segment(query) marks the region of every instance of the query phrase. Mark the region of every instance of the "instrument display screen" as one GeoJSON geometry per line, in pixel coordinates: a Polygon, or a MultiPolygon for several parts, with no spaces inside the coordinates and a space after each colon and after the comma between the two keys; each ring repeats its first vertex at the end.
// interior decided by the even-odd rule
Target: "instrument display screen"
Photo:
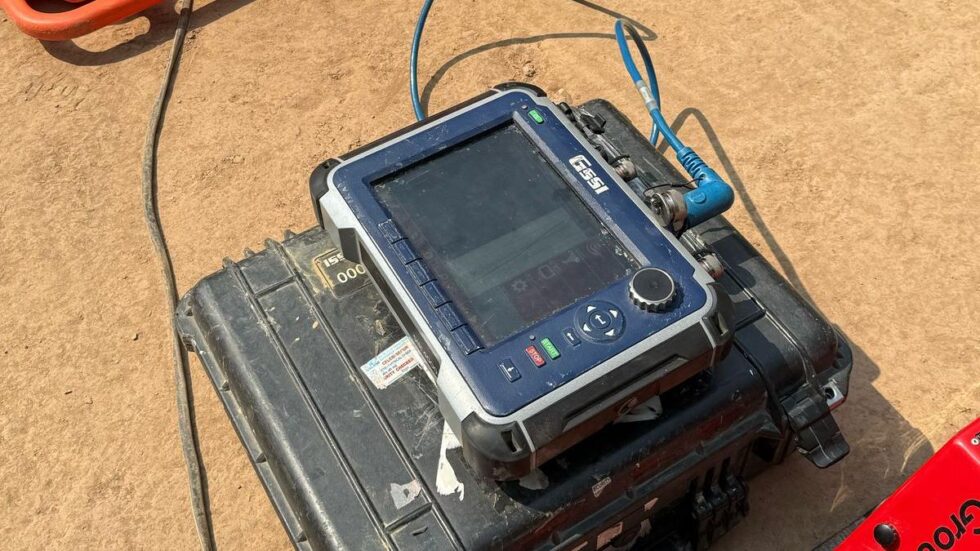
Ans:
{"type": "Polygon", "coordinates": [[[638,263],[633,256],[574,192],[563,177],[516,124],[510,122],[372,183],[375,195],[418,252],[454,304],[486,346],[492,346],[527,327],[635,272],[638,263]]]}

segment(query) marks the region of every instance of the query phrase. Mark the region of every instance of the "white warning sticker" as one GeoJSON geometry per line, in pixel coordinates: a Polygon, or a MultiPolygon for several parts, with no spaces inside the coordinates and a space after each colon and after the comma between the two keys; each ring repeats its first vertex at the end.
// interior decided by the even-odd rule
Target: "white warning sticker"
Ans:
{"type": "Polygon", "coordinates": [[[359,368],[379,390],[389,386],[418,365],[418,356],[411,340],[407,335],[364,364],[359,368]]]}

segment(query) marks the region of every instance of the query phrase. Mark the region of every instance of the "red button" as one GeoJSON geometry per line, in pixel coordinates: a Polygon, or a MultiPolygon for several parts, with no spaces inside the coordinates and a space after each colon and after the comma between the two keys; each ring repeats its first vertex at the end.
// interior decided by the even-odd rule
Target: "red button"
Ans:
{"type": "Polygon", "coordinates": [[[534,345],[530,345],[524,350],[528,356],[537,367],[545,366],[545,360],[541,354],[534,345]]]}

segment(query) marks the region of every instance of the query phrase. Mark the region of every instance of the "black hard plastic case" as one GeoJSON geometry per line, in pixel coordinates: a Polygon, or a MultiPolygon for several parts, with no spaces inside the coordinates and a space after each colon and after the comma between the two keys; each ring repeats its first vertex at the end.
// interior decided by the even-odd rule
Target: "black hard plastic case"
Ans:
{"type": "MultiPolygon", "coordinates": [[[[727,271],[721,283],[734,301],[734,347],[722,364],[661,395],[662,416],[613,425],[575,446],[522,481],[492,482],[473,475],[456,448],[444,446],[444,430],[431,381],[417,368],[380,391],[362,373],[359,367],[404,336],[367,277],[330,277],[357,268],[343,260],[320,228],[274,242],[202,280],[182,300],[177,321],[186,346],[198,354],[292,540],[298,549],[564,549],[580,551],[609,548],[705,548],[748,512],[747,479],[797,448],[818,466],[830,465],[848,452],[828,407],[844,398],[852,360],[846,343],[728,223],[718,218],[694,229],[721,256],[727,271]]],[[[594,100],[583,107],[604,121],[602,135],[633,159],[646,186],[677,185],[684,181],[610,103],[594,100]]]]}

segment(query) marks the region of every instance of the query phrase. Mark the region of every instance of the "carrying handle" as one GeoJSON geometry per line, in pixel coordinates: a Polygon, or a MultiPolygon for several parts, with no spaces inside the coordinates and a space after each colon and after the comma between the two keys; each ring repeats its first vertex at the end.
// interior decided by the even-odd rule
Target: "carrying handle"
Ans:
{"type": "MultiPolygon", "coordinates": [[[[47,13],[38,11],[29,5],[28,0],[0,0],[0,6],[14,23],[26,34],[40,40],[57,41],[68,40],[82,36],[98,29],[136,14],[154,5],[158,4],[163,0],[94,0],[61,13],[47,13]]],[[[65,0],[77,5],[85,0],[65,0]]]]}

